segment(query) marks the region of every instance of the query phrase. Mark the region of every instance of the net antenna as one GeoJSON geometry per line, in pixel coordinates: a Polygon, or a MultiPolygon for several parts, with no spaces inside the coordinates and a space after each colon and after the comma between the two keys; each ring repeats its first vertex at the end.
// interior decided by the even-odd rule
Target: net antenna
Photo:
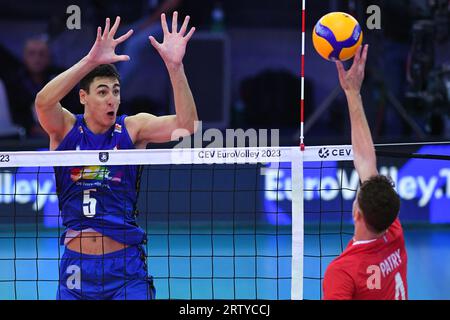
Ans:
{"type": "Polygon", "coordinates": [[[302,0],[302,40],[301,63],[301,74],[300,121],[300,147],[301,153],[293,155],[292,169],[292,250],[291,275],[292,273],[291,286],[291,300],[299,300],[303,299],[303,270],[304,232],[304,205],[303,192],[304,188],[303,179],[303,153],[305,149],[304,140],[304,86],[305,42],[306,25],[305,4],[306,0],[302,0]]]}
{"type": "Polygon", "coordinates": [[[304,142],[304,77],[305,55],[305,44],[306,22],[306,9],[305,4],[306,0],[302,0],[302,15],[301,13],[302,21],[302,40],[301,63],[301,89],[300,112],[300,147],[302,151],[303,151],[305,147],[304,142]]]}

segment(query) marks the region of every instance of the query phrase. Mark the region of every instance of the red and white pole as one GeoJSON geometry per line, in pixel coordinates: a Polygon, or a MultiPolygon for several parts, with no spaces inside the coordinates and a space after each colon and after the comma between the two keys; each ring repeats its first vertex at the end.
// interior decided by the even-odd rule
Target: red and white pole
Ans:
{"type": "Polygon", "coordinates": [[[302,0],[302,41],[301,64],[301,90],[300,113],[300,120],[301,124],[300,133],[300,147],[303,152],[305,147],[304,142],[304,68],[305,58],[304,60],[305,52],[305,37],[306,27],[305,23],[306,19],[305,8],[305,1],[307,0],[302,0]]]}

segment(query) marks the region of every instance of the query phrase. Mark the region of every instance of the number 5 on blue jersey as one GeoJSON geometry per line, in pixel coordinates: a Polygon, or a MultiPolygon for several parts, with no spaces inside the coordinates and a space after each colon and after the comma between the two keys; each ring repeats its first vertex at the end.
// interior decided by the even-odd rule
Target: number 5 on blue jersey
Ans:
{"type": "Polygon", "coordinates": [[[88,189],[83,191],[83,213],[86,217],[91,218],[95,216],[96,212],[96,207],[97,201],[95,198],[91,197],[90,192],[95,192],[98,190],[94,189],[88,189]]]}

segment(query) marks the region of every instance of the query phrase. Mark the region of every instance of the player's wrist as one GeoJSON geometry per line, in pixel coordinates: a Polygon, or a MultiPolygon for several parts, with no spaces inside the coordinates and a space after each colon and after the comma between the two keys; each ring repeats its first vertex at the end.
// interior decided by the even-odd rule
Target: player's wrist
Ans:
{"type": "Polygon", "coordinates": [[[93,57],[89,54],[87,55],[81,59],[80,63],[84,65],[89,68],[93,68],[92,69],[99,65],[100,63],[97,62],[93,57]]]}
{"type": "Polygon", "coordinates": [[[348,89],[344,91],[347,98],[347,99],[352,98],[361,98],[361,94],[359,88],[358,90],[356,89],[348,89]]]}
{"type": "Polygon", "coordinates": [[[169,72],[170,73],[174,73],[183,72],[184,70],[184,66],[182,62],[180,63],[166,63],[166,66],[169,72]]]}

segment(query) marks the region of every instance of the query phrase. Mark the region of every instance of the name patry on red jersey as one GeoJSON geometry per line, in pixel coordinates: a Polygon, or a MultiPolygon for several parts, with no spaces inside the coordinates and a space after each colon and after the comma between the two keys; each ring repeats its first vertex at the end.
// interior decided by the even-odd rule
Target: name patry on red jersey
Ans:
{"type": "Polygon", "coordinates": [[[407,271],[407,257],[403,232],[399,219],[396,219],[382,238],[366,241],[357,241],[351,240],[346,248],[341,255],[331,262],[325,274],[323,286],[324,299],[356,299],[387,300],[404,300],[408,298],[406,277],[407,271]]]}

